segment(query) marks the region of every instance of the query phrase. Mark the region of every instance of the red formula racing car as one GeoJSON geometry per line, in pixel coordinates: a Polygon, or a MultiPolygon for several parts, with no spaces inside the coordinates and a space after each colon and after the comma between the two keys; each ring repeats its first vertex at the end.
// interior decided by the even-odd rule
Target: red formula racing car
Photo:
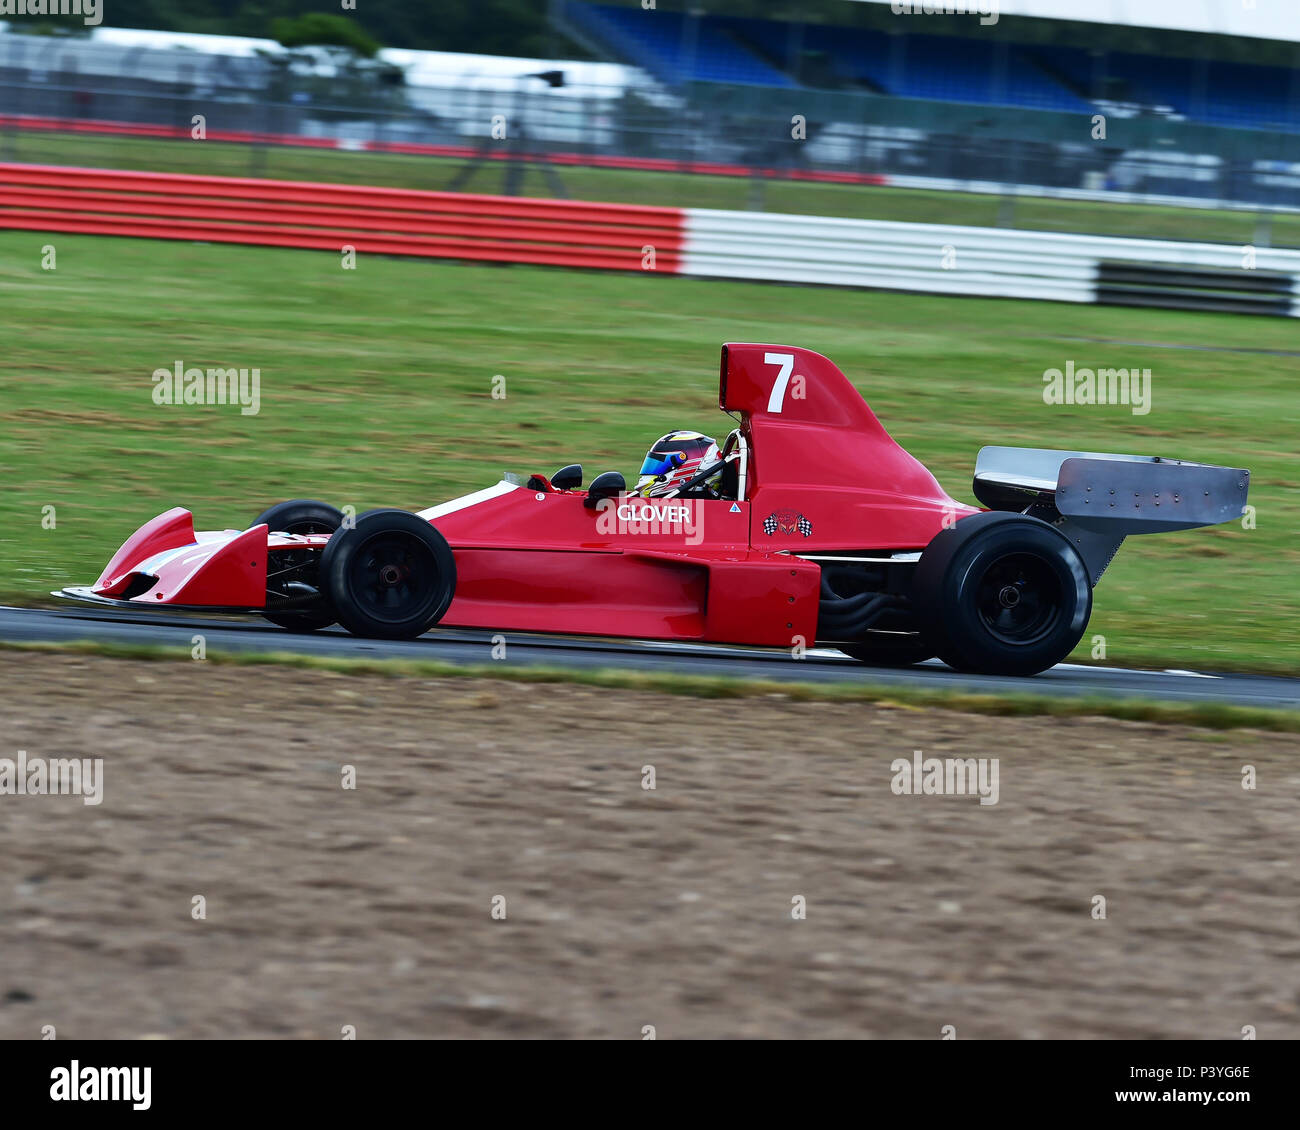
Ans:
{"type": "Polygon", "coordinates": [[[195,534],[190,512],[175,508],[150,521],[124,543],[92,586],[63,589],[67,597],[126,606],[255,611],[287,629],[312,630],[337,622],[357,635],[407,639],[442,625],[790,648],[820,642],[872,664],[906,664],[937,656],[960,670],[1031,675],[1061,661],[1078,643],[1090,618],[1093,588],[1126,535],[1217,524],[1241,516],[1248,492],[1248,471],[1151,457],[995,447],[980,451],[973,490],[984,510],[951,499],[925,467],[893,441],[849,380],[825,356],[779,345],[730,344],[722,348],[719,404],[737,423],[711,463],[662,497],[629,494],[622,475],[607,471],[582,490],[582,467],[503,482],[420,512],[376,509],[349,520],[324,502],[280,502],[245,529],[195,534]]]}

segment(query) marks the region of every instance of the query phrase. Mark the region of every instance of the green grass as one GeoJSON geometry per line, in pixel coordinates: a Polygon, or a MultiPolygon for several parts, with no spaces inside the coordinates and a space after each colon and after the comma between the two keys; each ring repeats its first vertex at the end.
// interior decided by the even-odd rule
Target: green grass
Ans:
{"type": "MultiPolygon", "coordinates": [[[[34,132],[8,133],[0,141],[0,160],[229,176],[249,176],[444,190],[465,162],[450,159],[285,147],[255,147],[239,144],[34,132]]],[[[1012,226],[1026,229],[1245,244],[1262,242],[1255,214],[1240,212],[1025,197],[1015,200],[1012,226]]],[[[766,211],[882,220],[991,226],[998,224],[1002,199],[991,195],[771,180],[762,185],[761,207],[766,211]]],[[[621,170],[561,167],[557,170],[568,194],[575,199],[668,206],[743,209],[754,207],[755,183],[745,178],[621,170]]],[[[1300,216],[1273,216],[1268,238],[1273,246],[1300,246],[1300,216]]],[[[504,165],[489,161],[465,187],[469,192],[502,193],[504,165]]],[[[519,191],[525,196],[550,197],[549,181],[534,167],[525,174],[519,191]]]]}
{"type": "MultiPolygon", "coordinates": [[[[1101,717],[1166,725],[1183,725],[1218,731],[1248,728],[1283,733],[1300,733],[1300,712],[1211,702],[1177,703],[1128,698],[1056,697],[1040,694],[991,694],[918,687],[885,686],[868,683],[811,683],[630,671],[623,669],[568,669],[561,667],[516,667],[499,664],[459,665],[437,660],[358,659],[311,656],[289,652],[251,653],[208,650],[205,661],[224,666],[280,666],[352,676],[429,679],[435,678],[488,679],[531,684],[571,683],[617,690],[645,691],[708,699],[779,698],[802,702],[820,701],[870,703],[887,709],[921,710],[935,708],[971,714],[1003,716],[1101,717]]],[[[0,652],[66,655],[89,655],[145,661],[195,661],[189,649],[154,645],[127,645],[96,641],[57,643],[0,643],[0,652]]]]}
{"type": "Polygon", "coordinates": [[[1105,635],[1109,664],[1291,672],[1300,662],[1297,434],[1296,356],[1262,352],[1296,348],[1294,321],[908,295],[363,257],[352,272],[329,253],[3,232],[0,243],[0,596],[13,602],[93,579],[126,534],[167,506],[188,505],[200,528],[242,527],[272,501],[308,495],[343,505],[418,508],[491,483],[505,470],[546,472],[578,460],[589,472],[636,469],[649,442],[673,426],[698,426],[723,434],[731,425],[716,409],[718,344],[727,339],[786,342],[822,351],[849,373],[892,433],[965,502],[977,449],[987,443],[1156,454],[1249,467],[1258,529],[1233,526],[1129,539],[1101,584],[1089,636],[1105,635]],[[1152,368],[1154,410],[1141,417],[1122,407],[1049,407],[1041,401],[1042,372],[1072,359],[1079,365],[1152,368]],[[150,375],[180,359],[190,365],[259,367],[262,371],[261,414],[247,418],[231,407],[155,407],[150,375]],[[57,246],[57,271],[40,270],[41,246],[57,246]],[[42,506],[55,506],[56,529],[42,529],[42,506]],[[496,373],[506,377],[506,399],[491,396],[496,373]],[[1132,341],[1207,348],[1162,349],[1132,341]]]}

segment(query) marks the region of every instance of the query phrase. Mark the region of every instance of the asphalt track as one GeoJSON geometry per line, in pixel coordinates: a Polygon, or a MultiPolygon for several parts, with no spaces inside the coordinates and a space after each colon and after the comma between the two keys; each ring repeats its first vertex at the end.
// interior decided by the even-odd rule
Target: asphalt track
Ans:
{"type": "Polygon", "coordinates": [[[72,604],[56,610],[0,607],[0,641],[52,643],[89,640],[130,645],[168,645],[190,649],[194,634],[203,634],[208,651],[291,652],[314,656],[438,660],[460,665],[545,666],[584,669],[616,668],[625,670],[822,683],[850,682],[983,692],[1015,692],[1054,696],[1140,698],[1176,702],[1209,702],[1300,710],[1300,678],[1146,670],[1063,664],[1030,679],[955,673],[936,661],[909,669],[869,668],[833,650],[814,649],[797,661],[785,651],[505,633],[505,657],[493,661],[493,633],[455,629],[436,630],[414,641],[384,641],[356,638],[336,628],[313,634],[289,633],[252,616],[214,616],[172,613],[139,614],[72,604]]]}

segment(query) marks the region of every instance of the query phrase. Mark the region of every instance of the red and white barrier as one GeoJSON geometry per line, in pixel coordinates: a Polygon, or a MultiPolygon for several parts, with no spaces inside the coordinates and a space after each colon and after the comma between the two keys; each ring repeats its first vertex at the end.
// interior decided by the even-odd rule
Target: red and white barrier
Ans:
{"type": "Polygon", "coordinates": [[[1266,272],[1290,277],[1290,315],[1300,317],[1300,251],[1219,244],[1152,240],[999,228],[842,219],[811,216],[687,209],[680,274],[695,276],[910,291],[940,294],[1096,303],[1103,261],[1193,271],[1199,268],[1239,274],[1241,289],[1249,290],[1266,272]]]}
{"type": "MultiPolygon", "coordinates": [[[[961,295],[1096,303],[1102,263],[1172,269],[1148,285],[1151,294],[1220,289],[1259,292],[1269,272],[1267,312],[1300,315],[1300,251],[977,227],[856,220],[796,215],[637,206],[256,179],[0,164],[0,228],[251,244],[379,254],[534,264],[961,295]],[[1199,269],[1221,273],[1213,278],[1172,277],[1199,269]]],[[[1197,292],[1192,299],[1208,310],[1211,299],[1197,292]]]]}
{"type": "Polygon", "coordinates": [[[679,209],[251,179],[0,164],[0,228],[279,246],[339,251],[347,245],[362,253],[541,264],[581,268],[640,270],[647,259],[646,248],[653,248],[655,269],[677,273],[684,215],[679,209]]]}

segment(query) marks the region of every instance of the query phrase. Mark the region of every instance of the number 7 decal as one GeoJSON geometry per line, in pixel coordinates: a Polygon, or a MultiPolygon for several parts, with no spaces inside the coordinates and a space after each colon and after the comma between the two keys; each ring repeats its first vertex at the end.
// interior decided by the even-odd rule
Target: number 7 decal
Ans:
{"type": "Polygon", "coordinates": [[[782,413],[785,396],[794,365],[794,354],[767,352],[764,357],[765,363],[769,365],[779,365],[780,369],[769,398],[767,409],[772,413],[782,413]]]}

